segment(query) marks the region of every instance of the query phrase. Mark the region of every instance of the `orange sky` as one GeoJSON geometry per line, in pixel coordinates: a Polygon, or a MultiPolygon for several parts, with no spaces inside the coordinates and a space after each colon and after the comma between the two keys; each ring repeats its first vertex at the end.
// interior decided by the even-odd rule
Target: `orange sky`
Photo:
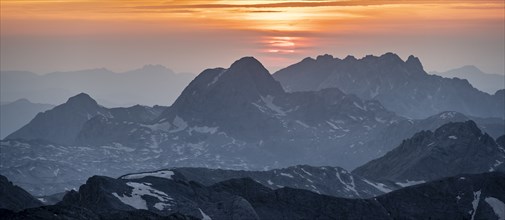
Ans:
{"type": "Polygon", "coordinates": [[[504,1],[446,1],[442,0],[388,1],[317,1],[313,0],[283,1],[220,1],[216,0],[184,1],[132,1],[105,1],[51,0],[29,1],[1,0],[1,70],[18,69],[42,72],[104,67],[116,70],[127,70],[151,63],[162,64],[179,71],[190,71],[196,73],[207,67],[225,66],[242,56],[252,55],[258,58],[272,71],[310,56],[327,53],[342,57],[351,54],[359,57],[369,54],[379,55],[390,50],[404,57],[413,54],[420,57],[428,70],[443,70],[468,64],[474,64],[488,72],[503,73],[505,54],[505,16],[504,1]]]}

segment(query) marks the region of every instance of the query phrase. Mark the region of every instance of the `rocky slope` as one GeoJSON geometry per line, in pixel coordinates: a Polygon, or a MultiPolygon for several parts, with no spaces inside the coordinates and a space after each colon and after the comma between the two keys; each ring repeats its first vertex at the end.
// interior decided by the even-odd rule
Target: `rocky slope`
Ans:
{"type": "Polygon", "coordinates": [[[371,179],[386,179],[398,182],[421,181],[427,181],[445,177],[452,176],[463,173],[479,173],[493,171],[505,161],[505,151],[488,135],[482,132],[473,121],[448,123],[433,131],[422,131],[416,134],[411,138],[406,140],[399,146],[380,158],[371,161],[366,164],[355,169],[352,173],[371,179]]]}
{"type": "Polygon", "coordinates": [[[57,216],[61,219],[107,219],[122,218],[173,219],[314,219],[458,219],[498,219],[504,216],[503,210],[505,198],[505,174],[496,172],[470,175],[459,175],[409,187],[370,199],[347,199],[328,196],[304,190],[291,188],[270,189],[248,178],[226,180],[209,186],[205,186],[193,181],[188,181],[175,172],[165,171],[159,171],[148,174],[129,175],[119,179],[97,176],[91,178],[76,191],[72,191],[65,196],[62,202],[56,205],[29,209],[16,213],[0,210],[0,214],[10,219],[50,219],[57,216]]]}
{"type": "Polygon", "coordinates": [[[29,208],[41,206],[44,205],[40,201],[35,198],[23,189],[15,185],[11,182],[4,176],[0,174],[0,209],[6,209],[14,211],[18,211],[29,208]]]}

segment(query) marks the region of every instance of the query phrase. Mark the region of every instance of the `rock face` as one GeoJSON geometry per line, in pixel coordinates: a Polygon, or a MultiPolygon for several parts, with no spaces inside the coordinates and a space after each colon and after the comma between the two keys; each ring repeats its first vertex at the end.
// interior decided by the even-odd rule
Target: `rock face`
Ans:
{"type": "Polygon", "coordinates": [[[0,175],[0,209],[6,209],[14,211],[18,211],[29,208],[41,206],[44,205],[40,201],[35,198],[23,189],[15,185],[11,182],[4,176],[0,175]]]}
{"type": "Polygon", "coordinates": [[[176,171],[157,171],[148,173],[125,175],[118,179],[100,176],[91,177],[79,190],[68,193],[61,202],[56,205],[29,209],[16,213],[0,209],[0,214],[9,219],[50,219],[57,216],[61,219],[133,219],[137,218],[152,219],[287,219],[291,220],[304,219],[470,219],[497,219],[502,216],[505,198],[505,173],[490,173],[455,176],[401,189],[384,195],[369,199],[343,199],[319,194],[305,190],[285,187],[273,190],[249,178],[231,179],[208,186],[187,180],[176,171]]]}
{"type": "Polygon", "coordinates": [[[404,141],[401,145],[389,152],[384,156],[374,160],[354,170],[353,173],[371,179],[386,179],[398,182],[421,181],[427,181],[445,177],[452,176],[463,173],[479,173],[493,171],[501,164],[505,161],[505,153],[501,147],[487,134],[483,134],[473,121],[447,123],[434,131],[423,131],[416,134],[411,138],[404,141]]]}
{"type": "Polygon", "coordinates": [[[468,115],[484,117],[505,117],[505,94],[499,91],[492,95],[477,90],[466,80],[455,78],[450,79],[434,75],[428,75],[424,70],[418,58],[411,56],[405,61],[401,60],[396,54],[387,53],[379,57],[369,56],[359,59],[349,56],[342,60],[329,55],[319,56],[315,59],[307,58],[298,63],[278,71],[273,75],[287,91],[316,91],[326,88],[338,88],[347,94],[355,94],[359,97],[366,100],[371,99],[379,100],[385,107],[403,116],[414,118],[424,118],[445,111],[458,111],[468,115]]]}

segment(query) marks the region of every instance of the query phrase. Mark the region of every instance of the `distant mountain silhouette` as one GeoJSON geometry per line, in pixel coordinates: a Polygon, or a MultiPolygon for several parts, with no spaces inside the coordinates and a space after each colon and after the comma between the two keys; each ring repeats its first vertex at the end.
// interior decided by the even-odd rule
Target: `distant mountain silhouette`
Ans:
{"type": "Polygon", "coordinates": [[[20,99],[13,102],[8,103],[0,105],[0,139],[2,139],[13,132],[19,129],[26,124],[37,115],[37,113],[46,111],[54,107],[53,105],[47,104],[32,103],[26,99],[20,99]]]}
{"type": "Polygon", "coordinates": [[[35,140],[39,139],[61,144],[74,144],[82,128],[86,122],[98,115],[127,121],[142,122],[150,121],[159,116],[164,107],[160,107],[156,106],[152,108],[140,106],[136,106],[129,108],[116,108],[108,109],[100,105],[86,93],[81,93],[72,97],[65,103],[45,112],[37,114],[35,118],[26,125],[8,136],[7,139],[16,139],[35,140]],[[147,114],[145,117],[143,113],[147,114]]]}
{"type": "Polygon", "coordinates": [[[505,117],[505,92],[500,92],[490,95],[473,88],[467,80],[459,79],[451,79],[427,74],[423,69],[422,65],[418,58],[410,56],[405,62],[395,54],[387,53],[378,57],[370,55],[360,59],[349,56],[342,60],[329,55],[319,56],[315,59],[309,58],[278,71],[274,75],[275,79],[279,80],[287,91],[316,91],[326,88],[338,88],[347,94],[354,94],[363,99],[372,99],[379,100],[386,108],[404,116],[415,118],[424,118],[443,111],[457,111],[470,116],[489,117],[505,117]]]}
{"type": "Polygon", "coordinates": [[[485,73],[476,67],[472,65],[468,65],[462,67],[453,69],[443,72],[429,72],[432,74],[450,78],[456,77],[462,79],[466,79],[476,88],[482,91],[486,92],[490,94],[495,94],[497,91],[505,89],[505,77],[504,75],[485,73]]]}
{"type": "Polygon", "coordinates": [[[0,100],[5,101],[16,100],[22,98],[26,98],[34,102],[54,104],[61,104],[69,97],[78,93],[83,92],[90,94],[94,97],[102,104],[109,107],[122,107],[136,104],[151,105],[170,105],[176,99],[187,84],[194,78],[193,74],[180,73],[178,74],[167,68],[160,65],[147,65],[143,67],[135,70],[119,73],[113,72],[106,69],[94,69],[64,72],[57,72],[40,75],[29,72],[13,71],[4,71],[0,72],[0,100]]]}

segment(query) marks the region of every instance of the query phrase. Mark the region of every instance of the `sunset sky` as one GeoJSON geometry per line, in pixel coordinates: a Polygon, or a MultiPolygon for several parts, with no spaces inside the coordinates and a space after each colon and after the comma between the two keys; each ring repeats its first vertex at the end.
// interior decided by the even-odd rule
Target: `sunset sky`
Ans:
{"type": "Polygon", "coordinates": [[[505,1],[447,1],[441,0],[389,1],[355,0],[329,1],[304,0],[292,1],[220,1],[216,0],[184,1],[149,1],[57,0],[24,1],[1,0],[1,70],[27,70],[39,73],[55,71],[63,71],[104,67],[116,71],[123,71],[138,68],[146,64],[162,64],[178,72],[200,73],[205,68],[221,66],[226,67],[235,60],[243,56],[255,56],[272,72],[307,57],[326,53],[343,58],[349,54],[359,57],[369,54],[379,55],[389,51],[397,53],[404,59],[411,54],[419,57],[428,71],[434,70],[441,71],[469,64],[475,65],[486,72],[503,74],[505,55],[505,1]]]}

